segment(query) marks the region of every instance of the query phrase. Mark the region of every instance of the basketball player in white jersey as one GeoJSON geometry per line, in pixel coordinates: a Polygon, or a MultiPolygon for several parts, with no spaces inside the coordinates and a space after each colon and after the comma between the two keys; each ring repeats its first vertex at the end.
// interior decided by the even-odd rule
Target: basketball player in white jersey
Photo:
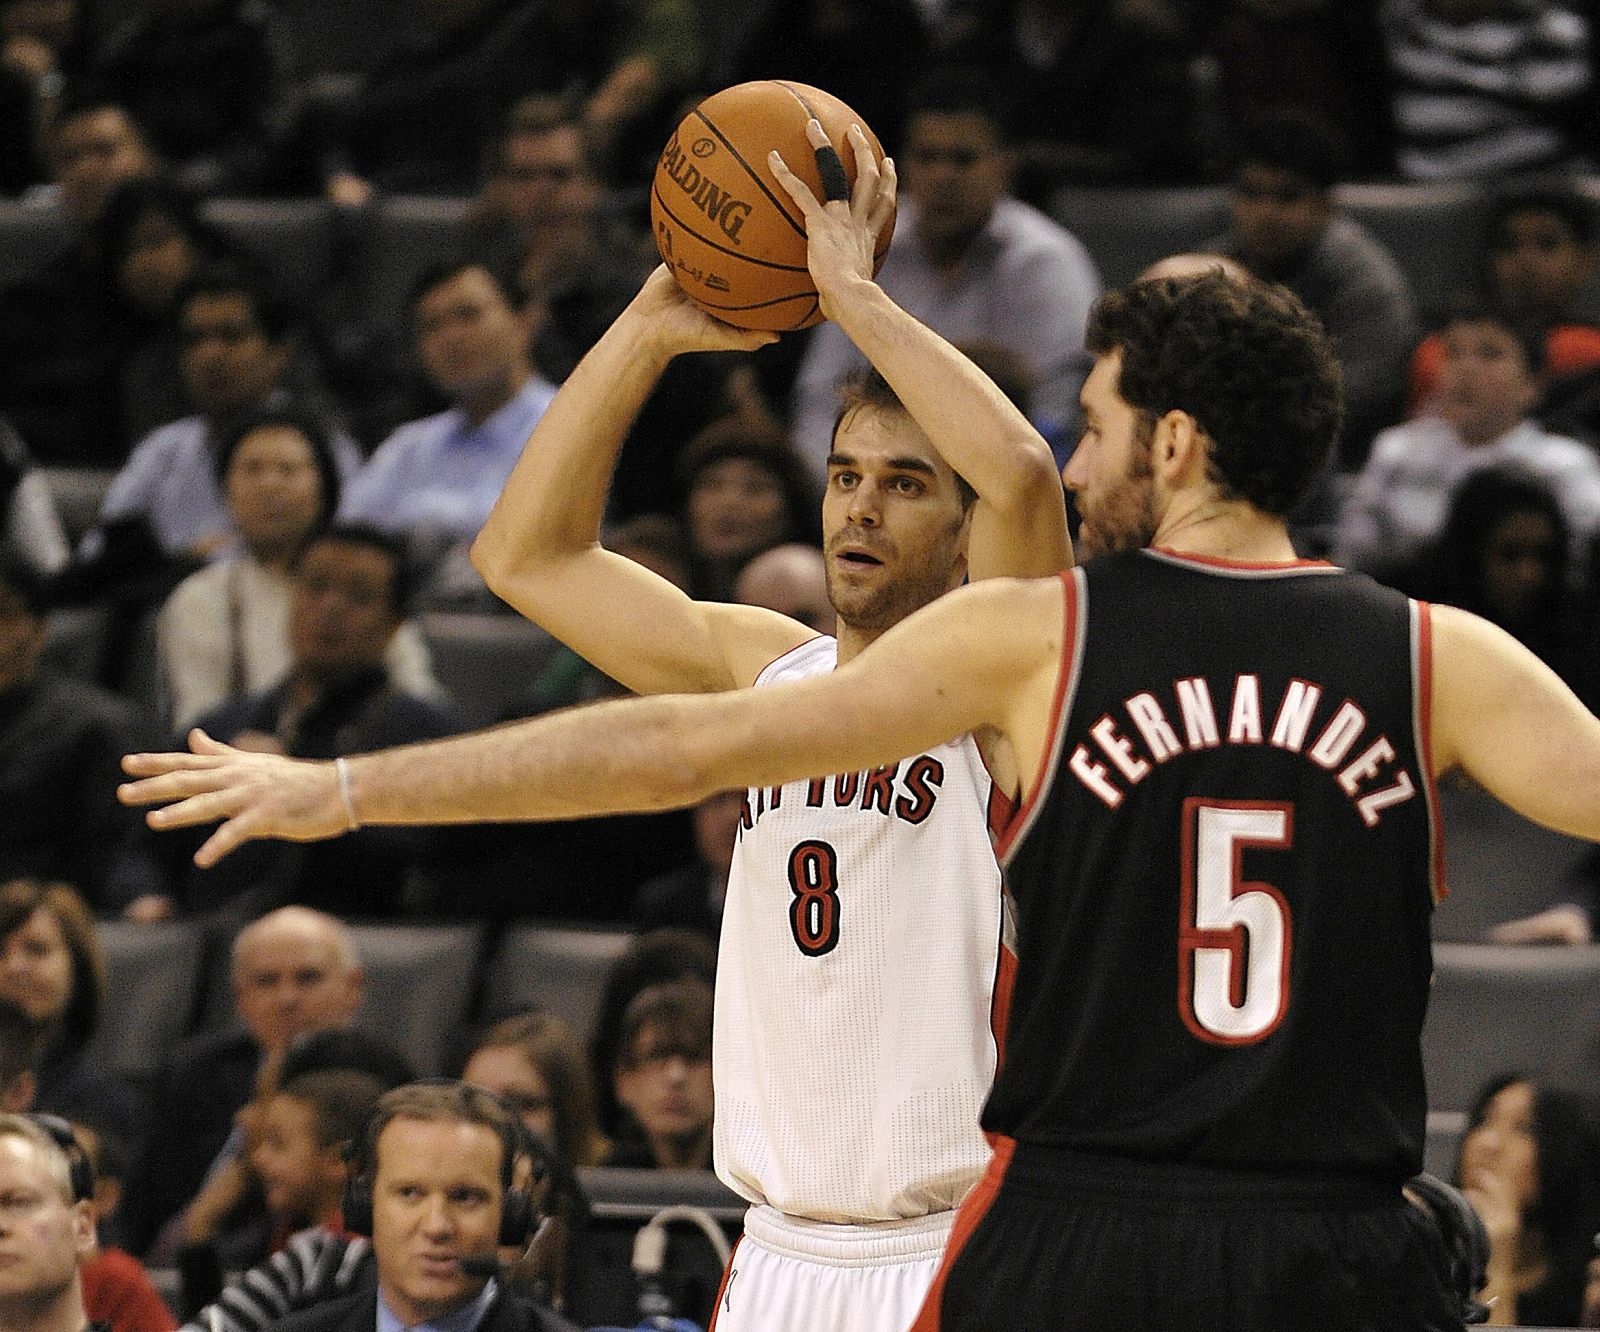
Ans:
{"type": "MultiPolygon", "coordinates": [[[[876,769],[748,792],[727,894],[717,989],[714,1049],[716,1172],[752,1205],[717,1305],[716,1332],[900,1332],[910,1325],[934,1275],[957,1206],[990,1157],[977,1120],[997,1066],[1007,980],[999,871],[987,830],[991,795],[1017,792],[1017,765],[1004,745],[969,735],[876,769]]],[[[830,596],[839,620],[836,640],[765,608],[691,601],[672,584],[598,544],[609,476],[625,433],[673,355],[698,350],[755,349],[776,335],[737,331],[700,313],[661,268],[570,376],[536,428],[472,552],[493,591],[636,693],[721,691],[832,672],[902,619],[969,579],[1047,575],[1071,565],[1062,488],[1046,443],[991,381],[953,347],[891,302],[871,279],[873,241],[894,197],[893,163],[860,172],[853,200],[821,206],[787,170],[780,176],[807,213],[810,267],[826,314],[840,324],[888,382],[846,408],[835,439],[821,519],[830,596]]],[[[873,160],[857,131],[852,141],[858,164],[873,160]]]]}

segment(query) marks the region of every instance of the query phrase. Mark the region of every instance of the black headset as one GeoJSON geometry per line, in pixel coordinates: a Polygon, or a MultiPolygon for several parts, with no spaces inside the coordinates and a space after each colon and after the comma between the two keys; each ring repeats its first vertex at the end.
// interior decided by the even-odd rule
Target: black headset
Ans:
{"type": "MultiPolygon", "coordinates": [[[[450,1078],[424,1079],[406,1086],[441,1086],[459,1089],[466,1106],[482,1118],[462,1117],[463,1122],[480,1123],[497,1130],[502,1146],[502,1206],[498,1245],[522,1247],[530,1240],[537,1223],[536,1209],[528,1191],[513,1185],[518,1159],[529,1158],[537,1168],[542,1157],[532,1149],[529,1136],[517,1114],[499,1097],[483,1089],[450,1078]]],[[[376,1166],[376,1139],[393,1119],[410,1117],[403,1108],[392,1113],[385,1104],[387,1096],[369,1114],[357,1136],[346,1146],[345,1155],[352,1169],[343,1189],[342,1218],[346,1231],[371,1237],[373,1221],[373,1178],[376,1166]]]]}
{"type": "Polygon", "coordinates": [[[44,1132],[68,1160],[70,1186],[73,1204],[92,1199],[95,1186],[95,1172],[92,1162],[67,1121],[57,1115],[40,1112],[29,1112],[20,1116],[44,1132]]]}

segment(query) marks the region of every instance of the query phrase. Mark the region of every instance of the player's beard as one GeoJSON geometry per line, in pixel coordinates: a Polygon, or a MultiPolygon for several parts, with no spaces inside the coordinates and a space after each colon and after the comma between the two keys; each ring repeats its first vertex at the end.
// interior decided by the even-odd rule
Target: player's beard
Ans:
{"type": "Polygon", "coordinates": [[[1150,449],[1152,434],[1136,441],[1127,469],[1121,477],[1095,496],[1080,491],[1076,498],[1081,520],[1075,552],[1080,561],[1146,547],[1151,544],[1157,529],[1150,449]]]}
{"type": "MultiPolygon", "coordinates": [[[[830,558],[825,569],[828,598],[840,622],[858,631],[875,634],[883,632],[950,591],[959,545],[953,542],[949,548],[930,553],[923,561],[911,567],[903,567],[892,577],[883,579],[870,586],[851,585],[836,577],[836,569],[830,558]]],[[[836,534],[835,541],[845,540],[847,533],[836,534]]]]}

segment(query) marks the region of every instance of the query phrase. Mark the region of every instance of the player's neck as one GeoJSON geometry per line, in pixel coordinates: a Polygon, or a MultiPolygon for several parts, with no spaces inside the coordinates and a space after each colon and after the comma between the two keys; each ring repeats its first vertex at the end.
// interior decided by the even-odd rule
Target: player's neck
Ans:
{"type": "Polygon", "coordinates": [[[848,625],[842,619],[837,622],[836,633],[836,666],[843,666],[854,657],[862,652],[886,632],[886,629],[866,629],[848,625]]]}
{"type": "Polygon", "coordinates": [[[1150,545],[1173,552],[1244,563],[1269,563],[1291,561],[1298,558],[1284,521],[1243,501],[1208,498],[1194,502],[1176,502],[1163,516],[1150,545]]]}

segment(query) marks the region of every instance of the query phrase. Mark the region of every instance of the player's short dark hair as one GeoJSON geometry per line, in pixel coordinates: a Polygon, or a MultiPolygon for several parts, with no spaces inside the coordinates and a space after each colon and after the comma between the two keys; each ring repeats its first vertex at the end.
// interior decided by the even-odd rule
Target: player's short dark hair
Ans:
{"type": "Polygon", "coordinates": [[[329,543],[359,546],[377,551],[391,562],[393,574],[390,586],[390,605],[397,617],[404,618],[408,613],[420,576],[404,538],[367,523],[335,523],[316,533],[296,557],[296,569],[303,562],[308,552],[320,544],[329,543]]]}
{"type": "Polygon", "coordinates": [[[1243,499],[1270,515],[1285,516],[1324,466],[1342,423],[1342,373],[1332,347],[1318,319],[1285,287],[1256,281],[1242,282],[1210,271],[1194,277],[1147,280],[1105,294],[1092,311],[1085,345],[1098,356],[1121,351],[1119,394],[1152,425],[1164,414],[1179,410],[1191,416],[1210,439],[1209,475],[1226,497],[1243,499]]]}
{"type": "MultiPolygon", "coordinates": [[[[840,386],[840,407],[834,421],[832,436],[836,438],[839,430],[847,417],[862,409],[909,416],[907,409],[895,390],[874,366],[848,376],[840,386]]],[[[956,472],[956,480],[963,509],[968,509],[976,502],[977,493],[965,478],[956,472]]]]}
{"type": "Polygon", "coordinates": [[[1284,107],[1261,113],[1245,122],[1239,129],[1234,154],[1234,172],[1252,165],[1290,174],[1326,192],[1348,176],[1351,153],[1348,144],[1336,126],[1312,112],[1300,108],[1284,107]]]}

